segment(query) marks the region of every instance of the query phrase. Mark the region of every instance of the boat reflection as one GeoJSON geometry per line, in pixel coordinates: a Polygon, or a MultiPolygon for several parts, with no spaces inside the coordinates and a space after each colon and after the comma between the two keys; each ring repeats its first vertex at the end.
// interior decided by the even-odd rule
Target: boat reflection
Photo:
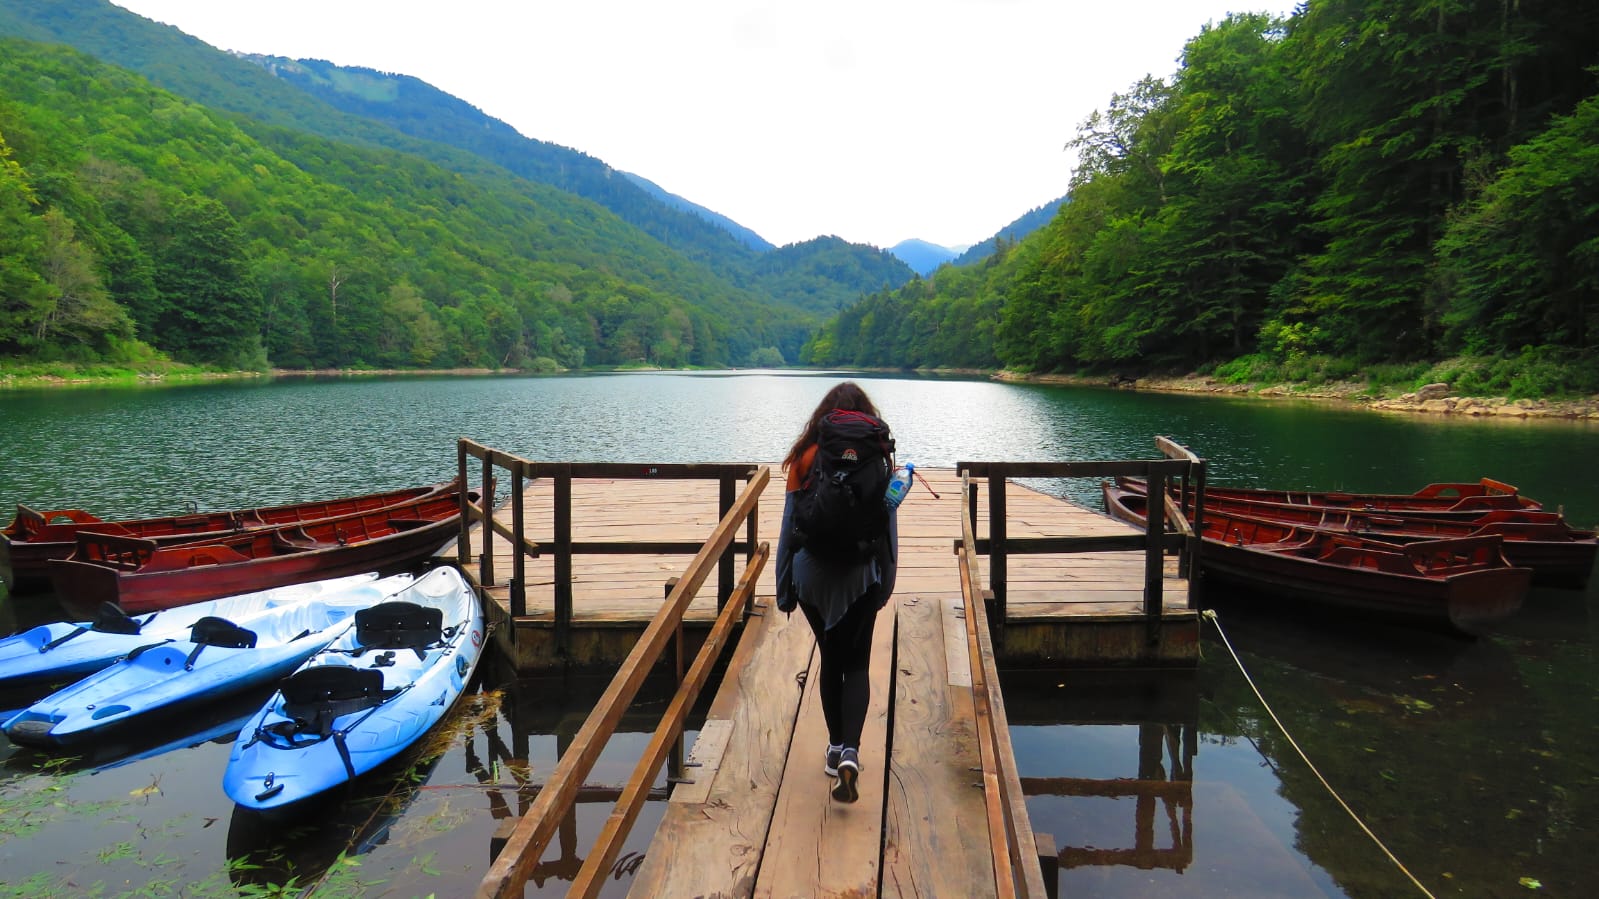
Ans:
{"type": "MultiPolygon", "coordinates": [[[[366,854],[389,842],[391,827],[405,815],[440,764],[442,753],[413,749],[410,753],[338,789],[280,810],[260,811],[234,805],[226,842],[229,874],[240,888],[293,886],[314,890],[340,874],[337,863],[366,854]]],[[[492,700],[492,694],[479,694],[469,697],[474,704],[492,700]]]]}
{"type": "MultiPolygon", "coordinates": [[[[0,765],[7,771],[27,772],[47,766],[58,772],[85,770],[91,773],[100,773],[179,750],[197,747],[207,743],[228,744],[271,692],[258,688],[229,696],[155,712],[101,734],[94,741],[70,750],[21,747],[0,738],[7,750],[0,765]]],[[[0,712],[1,721],[12,712],[0,712]]]]}
{"type": "MultiPolygon", "coordinates": [[[[286,887],[338,894],[356,880],[381,879],[400,894],[468,895],[521,816],[531,808],[555,764],[571,747],[588,713],[610,682],[603,678],[504,679],[492,663],[483,675],[496,688],[469,695],[431,739],[428,746],[321,799],[274,815],[234,809],[227,842],[230,875],[238,887],[286,887]]],[[[561,895],[579,872],[673,689],[669,680],[647,683],[604,753],[545,854],[530,874],[528,895],[561,895]]],[[[614,866],[609,881],[625,888],[639,864],[667,794],[664,777],[650,793],[646,811],[614,866]]]]}

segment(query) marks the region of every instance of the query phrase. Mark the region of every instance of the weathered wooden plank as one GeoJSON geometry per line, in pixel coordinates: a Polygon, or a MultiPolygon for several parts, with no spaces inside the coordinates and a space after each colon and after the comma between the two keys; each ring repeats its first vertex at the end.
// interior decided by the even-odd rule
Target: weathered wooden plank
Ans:
{"type": "Polygon", "coordinates": [[[668,800],[675,803],[702,804],[707,801],[715,776],[719,770],[733,727],[733,721],[725,718],[708,718],[702,725],[684,763],[687,780],[675,785],[668,800]]]}
{"type": "Polygon", "coordinates": [[[971,671],[964,629],[964,606],[959,596],[941,598],[940,602],[942,618],[946,665],[950,686],[970,688],[972,684],[971,671]]]}
{"type": "Polygon", "coordinates": [[[951,661],[946,654],[945,621],[949,603],[912,597],[899,602],[895,667],[895,713],[883,854],[882,897],[993,896],[995,879],[992,860],[984,842],[971,837],[988,826],[983,792],[973,786],[981,780],[971,769],[981,764],[972,707],[971,678],[962,621],[947,616],[959,628],[961,654],[951,661]]]}
{"type": "Polygon", "coordinates": [[[887,769],[887,723],[892,685],[896,600],[882,610],[875,621],[870,675],[871,699],[860,749],[862,766],[857,803],[839,803],[829,796],[833,781],[821,771],[828,737],[814,686],[806,688],[765,854],[755,889],[756,897],[868,896],[876,893],[881,859],[881,843],[887,769]]]}
{"type": "Polygon", "coordinates": [[[795,675],[808,669],[815,643],[802,616],[786,616],[768,607],[749,624],[707,718],[732,722],[727,744],[716,771],[694,773],[709,778],[708,794],[703,802],[671,801],[630,890],[630,896],[750,896],[762,857],[803,691],[795,675]]]}

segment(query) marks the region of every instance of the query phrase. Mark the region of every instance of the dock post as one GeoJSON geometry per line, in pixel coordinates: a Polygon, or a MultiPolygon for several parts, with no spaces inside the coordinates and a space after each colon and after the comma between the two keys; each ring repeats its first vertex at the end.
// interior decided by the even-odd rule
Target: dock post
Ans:
{"type": "Polygon", "coordinates": [[[996,641],[1003,645],[1003,635],[1006,618],[1007,593],[1006,516],[1006,480],[1004,475],[991,473],[989,477],[989,507],[990,511],[989,540],[990,587],[994,598],[990,612],[990,630],[996,641]]]}
{"type": "MultiPolygon", "coordinates": [[[[679,730],[677,737],[669,753],[667,777],[668,785],[683,781],[685,769],[685,748],[686,738],[683,731],[679,730]]],[[[674,675],[674,695],[682,686],[685,672],[684,663],[685,655],[683,626],[680,620],[675,629],[671,652],[674,675]]],[[[664,597],[668,600],[681,579],[675,576],[665,580],[664,597]]]]}
{"type": "MultiPolygon", "coordinates": [[[[471,560],[470,527],[469,504],[466,497],[467,473],[467,439],[460,438],[457,445],[458,465],[457,477],[461,490],[458,499],[460,514],[460,531],[457,543],[457,565],[465,570],[470,564],[471,560]]],[[[485,528],[488,522],[484,522],[485,528]]]]}
{"type": "Polygon", "coordinates": [[[1150,646],[1157,646],[1161,639],[1161,620],[1164,602],[1163,589],[1166,525],[1166,499],[1168,495],[1168,476],[1165,463],[1151,464],[1148,478],[1147,525],[1145,529],[1145,576],[1144,607],[1146,626],[1146,643],[1150,646]]]}
{"type": "Polygon", "coordinates": [[[1034,833],[1035,847],[1039,861],[1047,899],[1058,899],[1059,883],[1059,859],[1057,846],[1052,835],[1044,833],[1034,833]]]}
{"type": "Polygon", "coordinates": [[[514,536],[512,551],[513,576],[510,586],[510,611],[514,619],[526,615],[525,534],[524,508],[525,494],[525,470],[520,460],[512,460],[512,529],[514,536]]]}
{"type": "MultiPolygon", "coordinates": [[[[493,502],[493,474],[495,453],[491,450],[483,454],[482,461],[479,508],[482,513],[481,529],[480,564],[481,584],[488,585],[495,583],[492,546],[494,534],[492,518],[493,502]]],[[[467,489],[463,482],[463,490],[467,489]]]]}
{"type": "Polygon", "coordinates": [[[570,462],[558,465],[554,481],[554,541],[555,545],[554,572],[554,633],[557,652],[564,658],[570,655],[570,630],[573,611],[572,569],[573,565],[572,536],[572,472],[570,462]]]}
{"type": "MultiPolygon", "coordinates": [[[[717,606],[718,612],[722,610],[732,593],[734,586],[734,561],[733,548],[730,544],[719,558],[718,566],[717,606]]],[[[718,479],[719,487],[718,520],[725,518],[733,506],[736,498],[735,484],[732,477],[725,475],[718,479]]]]}

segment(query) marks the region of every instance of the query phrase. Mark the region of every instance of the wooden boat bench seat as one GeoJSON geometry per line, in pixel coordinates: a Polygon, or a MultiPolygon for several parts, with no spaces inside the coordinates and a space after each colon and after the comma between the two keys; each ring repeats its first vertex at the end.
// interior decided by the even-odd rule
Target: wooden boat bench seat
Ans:
{"type": "Polygon", "coordinates": [[[310,536],[300,527],[274,530],[271,534],[274,546],[287,551],[308,551],[339,547],[341,543],[319,540],[310,536]]]}

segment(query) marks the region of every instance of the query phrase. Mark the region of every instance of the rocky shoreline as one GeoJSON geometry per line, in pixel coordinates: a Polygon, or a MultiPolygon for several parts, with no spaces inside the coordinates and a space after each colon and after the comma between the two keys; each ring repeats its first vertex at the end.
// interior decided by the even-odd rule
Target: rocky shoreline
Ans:
{"type": "Polygon", "coordinates": [[[1304,388],[1282,385],[1228,384],[1200,376],[1121,378],[1092,378],[1068,375],[1034,375],[1000,371],[992,376],[998,380],[1031,383],[1058,383],[1170,392],[1246,395],[1250,396],[1333,401],[1380,411],[1475,417],[1528,419],[1535,418],[1599,421],[1599,395],[1580,400],[1509,399],[1502,397],[1464,397],[1451,394],[1448,385],[1440,383],[1427,385],[1416,391],[1395,397],[1373,397],[1362,384],[1338,384],[1304,388]]]}

